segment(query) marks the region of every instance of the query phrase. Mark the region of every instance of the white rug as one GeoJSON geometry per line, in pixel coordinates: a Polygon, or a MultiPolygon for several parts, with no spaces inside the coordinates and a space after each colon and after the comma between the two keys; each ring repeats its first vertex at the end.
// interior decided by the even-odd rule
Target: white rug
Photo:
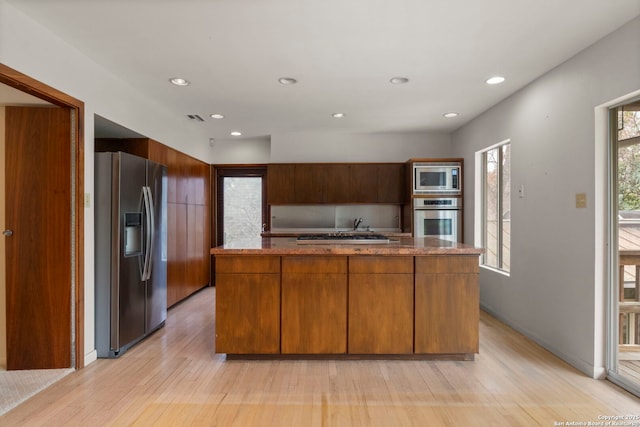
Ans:
{"type": "Polygon", "coordinates": [[[37,393],[75,370],[70,368],[68,369],[19,370],[13,371],[0,370],[0,416],[7,412],[37,393]]]}

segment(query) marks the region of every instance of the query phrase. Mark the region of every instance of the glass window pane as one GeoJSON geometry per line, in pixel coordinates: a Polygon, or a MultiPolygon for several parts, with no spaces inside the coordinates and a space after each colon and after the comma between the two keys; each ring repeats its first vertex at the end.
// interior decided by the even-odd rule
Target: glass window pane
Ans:
{"type": "Polygon", "coordinates": [[[256,177],[224,177],[224,196],[223,194],[224,205],[223,209],[224,243],[250,238],[260,237],[262,225],[262,178],[256,177]]]}
{"type": "MultiPolygon", "coordinates": [[[[618,140],[621,141],[632,138],[640,136],[640,111],[631,111],[620,109],[618,112],[618,140]]],[[[639,108],[635,106],[636,110],[639,108]]]]}
{"type": "Polygon", "coordinates": [[[511,218],[510,202],[511,200],[510,193],[511,189],[510,174],[510,144],[506,144],[502,146],[502,169],[501,167],[502,185],[502,210],[501,214],[502,220],[502,253],[501,268],[507,271],[510,271],[510,240],[511,226],[510,222],[511,218]]]}
{"type": "Polygon", "coordinates": [[[484,192],[485,224],[484,237],[485,248],[484,263],[489,266],[498,267],[498,188],[499,184],[498,165],[498,149],[493,149],[488,151],[484,155],[485,178],[484,187],[484,192]]]}

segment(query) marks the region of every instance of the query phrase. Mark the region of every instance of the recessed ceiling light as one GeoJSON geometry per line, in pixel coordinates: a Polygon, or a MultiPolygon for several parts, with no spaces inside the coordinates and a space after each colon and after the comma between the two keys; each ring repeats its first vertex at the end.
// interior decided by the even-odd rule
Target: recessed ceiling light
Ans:
{"type": "Polygon", "coordinates": [[[456,112],[448,112],[443,114],[443,116],[446,118],[453,118],[458,116],[459,114],[456,112]]]}
{"type": "Polygon", "coordinates": [[[292,85],[297,83],[297,81],[295,78],[287,77],[282,77],[278,79],[278,81],[279,83],[285,85],[292,85]]]}
{"type": "Polygon", "coordinates": [[[347,115],[344,113],[333,113],[332,116],[334,118],[343,118],[347,115]]]}
{"type": "Polygon", "coordinates": [[[210,117],[214,119],[223,119],[224,117],[224,115],[220,114],[211,114],[210,117]]]}
{"type": "Polygon", "coordinates": [[[505,78],[501,76],[495,76],[486,80],[486,83],[492,85],[499,84],[505,81],[505,78]]]}
{"type": "Polygon", "coordinates": [[[173,84],[179,86],[186,86],[190,84],[190,82],[185,79],[181,78],[172,78],[168,80],[173,84]]]}
{"type": "Polygon", "coordinates": [[[241,136],[242,134],[241,132],[237,131],[233,131],[229,134],[232,136],[241,136]]]}
{"type": "Polygon", "coordinates": [[[395,84],[404,84],[409,82],[409,79],[405,77],[394,77],[390,79],[390,83],[395,84]]]}

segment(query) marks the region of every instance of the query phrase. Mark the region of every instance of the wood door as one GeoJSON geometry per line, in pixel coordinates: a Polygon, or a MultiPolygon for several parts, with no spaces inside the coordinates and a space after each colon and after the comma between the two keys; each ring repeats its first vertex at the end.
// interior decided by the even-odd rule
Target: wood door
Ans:
{"type": "Polygon", "coordinates": [[[6,227],[14,233],[6,238],[7,366],[8,370],[27,369],[62,368],[71,367],[71,205],[71,114],[68,108],[6,107],[6,227]]]}

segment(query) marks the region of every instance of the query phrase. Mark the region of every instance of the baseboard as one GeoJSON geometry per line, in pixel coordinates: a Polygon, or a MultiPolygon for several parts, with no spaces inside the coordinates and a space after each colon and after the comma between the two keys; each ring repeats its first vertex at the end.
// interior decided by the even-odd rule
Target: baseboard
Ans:
{"type": "Polygon", "coordinates": [[[84,359],[85,364],[84,365],[85,367],[89,365],[97,360],[97,352],[95,349],[90,352],[85,354],[84,359]]]}
{"type": "Polygon", "coordinates": [[[486,305],[480,304],[481,309],[497,319],[509,327],[515,330],[553,354],[562,360],[583,373],[587,376],[596,379],[602,379],[606,378],[606,370],[604,366],[600,367],[596,367],[589,363],[568,355],[534,334],[518,325],[496,312],[486,305]]]}

